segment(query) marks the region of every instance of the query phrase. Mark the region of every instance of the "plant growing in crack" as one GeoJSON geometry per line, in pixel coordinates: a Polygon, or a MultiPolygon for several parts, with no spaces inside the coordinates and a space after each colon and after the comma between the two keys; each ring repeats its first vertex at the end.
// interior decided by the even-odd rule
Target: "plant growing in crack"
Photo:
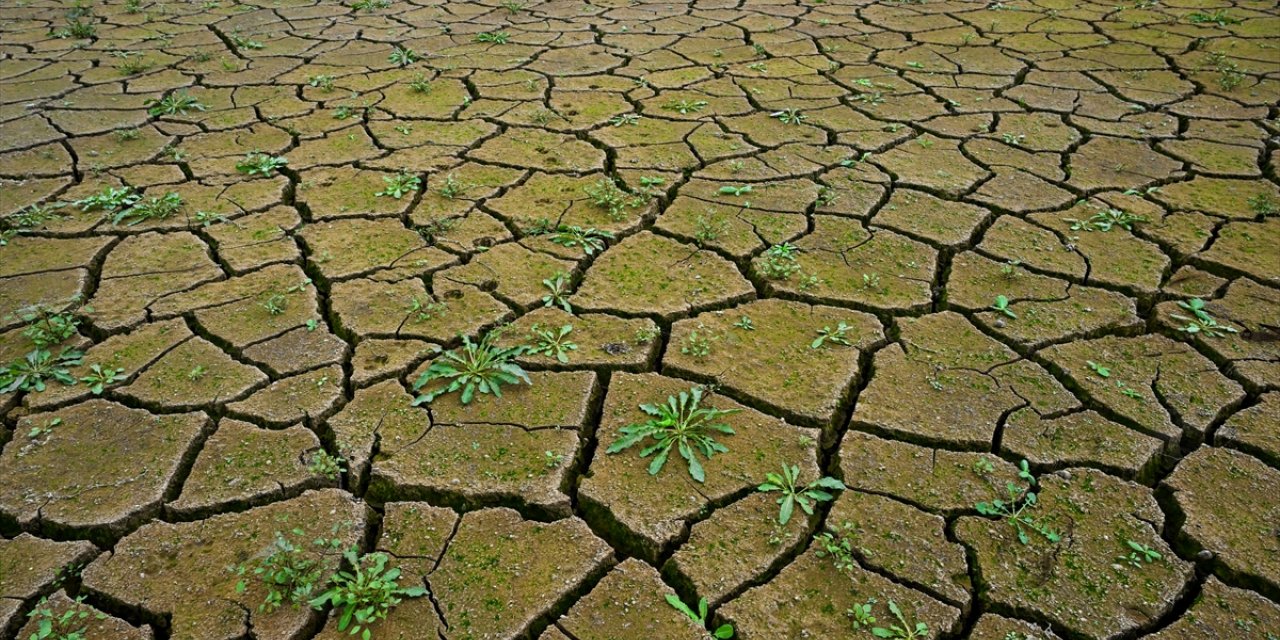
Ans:
{"type": "Polygon", "coordinates": [[[761,272],[766,278],[778,280],[785,280],[801,269],[797,261],[799,249],[789,243],[783,243],[769,247],[764,253],[760,264],[761,272]]]}
{"type": "MultiPolygon", "coordinates": [[[[665,598],[668,604],[683,614],[700,627],[707,628],[708,603],[705,598],[700,598],[697,612],[692,611],[676,594],[667,594],[665,598]]],[[[734,630],[731,624],[722,624],[711,632],[712,637],[719,640],[733,638],[734,630]]]]}
{"type": "Polygon", "coordinates": [[[27,614],[28,618],[36,623],[36,630],[27,640],[87,640],[87,621],[91,615],[97,620],[104,620],[107,616],[101,613],[91,614],[84,604],[84,596],[75,598],[73,606],[60,613],[56,613],[47,603],[47,598],[41,598],[32,611],[27,614]]]}
{"type": "Polygon", "coordinates": [[[101,395],[106,387],[125,380],[124,369],[120,368],[103,367],[100,363],[90,364],[90,372],[78,380],[87,384],[92,395],[101,395]]]}
{"type": "Polygon", "coordinates": [[[471,402],[476,392],[501,398],[501,386],[517,384],[522,381],[526,384],[532,384],[527,374],[514,360],[528,350],[524,345],[506,348],[498,347],[494,343],[501,332],[494,331],[484,336],[477,344],[464,335],[461,349],[450,350],[435,359],[428,368],[413,383],[413,390],[420,393],[411,403],[415,406],[429,403],[444,394],[460,391],[460,402],[465,405],[471,402]],[[425,387],[436,380],[442,383],[434,389],[423,392],[425,387]]]}
{"type": "Polygon", "coordinates": [[[827,342],[848,346],[852,346],[847,335],[852,328],[844,322],[839,322],[837,326],[833,329],[829,326],[825,326],[818,330],[817,329],[818,337],[810,343],[810,349],[815,350],[822,348],[827,342]]]}
{"type": "Polygon", "coordinates": [[[84,212],[99,210],[109,213],[113,213],[122,209],[130,207],[136,203],[141,197],[131,186],[126,185],[118,188],[108,187],[98,193],[72,202],[72,205],[84,212]]]}
{"type": "Polygon", "coordinates": [[[183,200],[177,192],[168,192],[163,195],[137,201],[131,206],[116,213],[111,220],[113,224],[117,225],[129,219],[128,226],[133,226],[149,220],[157,220],[166,219],[177,213],[183,205],[183,200]]]}
{"type": "Polygon", "coordinates": [[[77,350],[64,348],[56,356],[48,349],[38,348],[28,353],[21,359],[10,363],[0,370],[0,394],[19,390],[39,392],[46,390],[46,381],[55,381],[68,386],[74,386],[78,380],[70,373],[70,368],[82,364],[83,353],[77,350]]]}
{"type": "Polygon", "coordinates": [[[630,194],[620,188],[615,180],[606,176],[599,179],[594,183],[583,188],[584,192],[595,207],[605,210],[610,220],[621,221],[628,217],[627,209],[641,207],[647,202],[647,198],[639,194],[630,194]]]}
{"type": "Polygon", "coordinates": [[[799,465],[788,466],[783,464],[781,474],[771,473],[766,474],[766,482],[756,487],[759,492],[778,492],[782,494],[776,501],[780,505],[778,523],[785,526],[791,518],[796,504],[808,515],[813,515],[814,503],[832,501],[835,496],[826,490],[845,490],[845,485],[839,480],[829,476],[824,476],[805,485],[799,483],[799,465]]]}
{"type": "Polygon", "coordinates": [[[1112,208],[1107,208],[1096,213],[1086,220],[1067,219],[1071,224],[1070,229],[1075,230],[1108,232],[1113,228],[1118,226],[1132,232],[1134,223],[1149,221],[1145,217],[1112,208]]]}
{"type": "Polygon", "coordinates": [[[309,472],[321,475],[331,481],[337,480],[341,475],[347,471],[346,462],[342,457],[332,455],[320,448],[312,457],[308,467],[309,472]]]}
{"type": "Polygon", "coordinates": [[[543,307],[549,307],[558,306],[566,312],[572,314],[573,310],[568,298],[569,290],[571,285],[569,275],[563,272],[558,272],[550,278],[543,279],[542,284],[549,292],[542,297],[543,307]]]}
{"type": "Polygon", "coordinates": [[[606,450],[607,455],[621,453],[650,437],[654,442],[640,451],[641,458],[654,457],[647,468],[650,475],[657,475],[666,463],[673,448],[686,460],[690,477],[700,483],[705,481],[705,470],[698,459],[699,453],[709,461],[717,453],[727,453],[729,449],[715,439],[716,433],[732,435],[736,432],[731,427],[719,420],[724,416],[737,413],[739,409],[718,409],[701,406],[704,391],[702,387],[696,386],[687,391],[682,391],[676,396],[668,396],[666,404],[640,404],[639,409],[651,417],[646,422],[623,425],[619,435],[606,450]]]}
{"type": "Polygon", "coordinates": [[[81,319],[71,311],[65,311],[57,312],[42,305],[38,305],[18,311],[17,316],[28,325],[23,329],[22,334],[34,347],[43,348],[63,343],[76,334],[81,323],[81,319]]]}
{"type": "Polygon", "coordinates": [[[1198,334],[1216,338],[1224,337],[1228,333],[1238,333],[1237,329],[1228,325],[1221,324],[1205,310],[1206,304],[1201,298],[1194,298],[1190,300],[1177,302],[1179,307],[1191,313],[1191,317],[1171,313],[1172,318],[1188,322],[1185,326],[1177,328],[1179,331],[1194,335],[1198,334]]]}
{"type": "Polygon", "coordinates": [[[558,245],[571,248],[576,247],[581,247],[585,254],[589,256],[604,249],[606,245],[606,240],[614,239],[614,234],[608,231],[591,228],[584,229],[577,226],[561,225],[551,234],[550,241],[558,245]]]}
{"type": "Polygon", "coordinates": [[[328,577],[328,589],[310,601],[311,608],[320,609],[327,605],[332,605],[338,618],[337,630],[344,631],[350,628],[349,635],[360,633],[363,640],[369,640],[371,633],[369,625],[385,619],[390,610],[402,602],[403,598],[415,598],[427,595],[428,591],[424,585],[402,587],[399,583],[401,573],[399,568],[388,568],[389,555],[380,552],[358,555],[354,549],[349,549],[342,555],[352,570],[341,570],[328,577]]]}
{"type": "MultiPolygon", "coordinates": [[[[239,577],[235,589],[239,594],[247,592],[251,577],[265,586],[267,592],[263,602],[256,608],[261,612],[272,612],[285,605],[299,608],[309,601],[318,584],[322,581],[325,569],[322,560],[323,550],[336,550],[342,543],[338,540],[316,540],[317,551],[308,553],[302,545],[294,542],[280,532],[276,532],[268,553],[257,559],[255,566],[243,563],[230,568],[231,572],[239,577]]],[[[293,537],[303,537],[303,530],[295,529],[290,532],[293,537]]]]}
{"type": "Polygon", "coordinates": [[[1003,295],[997,295],[994,304],[989,308],[999,312],[1012,319],[1016,319],[1017,317],[1016,313],[1009,308],[1009,299],[1003,295]]]}
{"type": "Polygon", "coordinates": [[[1037,494],[1032,490],[1035,485],[1026,460],[1020,462],[1019,477],[1028,482],[1027,488],[1021,488],[1013,482],[1006,482],[1007,500],[995,499],[989,502],[976,502],[975,509],[982,515],[999,517],[1013,527],[1020,543],[1024,545],[1030,544],[1030,537],[1028,531],[1038,534],[1051,543],[1058,543],[1061,539],[1061,535],[1029,513],[1038,506],[1037,494]]]}
{"type": "Polygon", "coordinates": [[[572,325],[563,325],[558,329],[544,328],[539,324],[534,324],[530,330],[530,343],[528,353],[544,355],[555,358],[560,363],[569,363],[568,352],[578,350],[578,345],[567,338],[573,329],[572,325]]]}
{"type": "Polygon", "coordinates": [[[397,200],[401,199],[405,195],[418,191],[421,187],[422,182],[421,178],[408,172],[407,170],[401,169],[398,173],[393,176],[383,176],[382,179],[386,185],[383,190],[375,193],[375,197],[391,197],[397,200]]]}

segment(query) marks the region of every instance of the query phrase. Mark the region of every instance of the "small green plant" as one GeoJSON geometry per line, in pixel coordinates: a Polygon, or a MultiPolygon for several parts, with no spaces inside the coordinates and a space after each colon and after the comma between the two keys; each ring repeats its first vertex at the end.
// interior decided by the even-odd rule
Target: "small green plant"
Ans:
{"type": "Polygon", "coordinates": [[[1001,276],[1006,279],[1013,279],[1017,277],[1018,273],[1018,268],[1021,264],[1019,260],[1008,260],[1001,265],[1001,276]]]}
{"type": "Polygon", "coordinates": [[[990,308],[1003,314],[1012,319],[1016,319],[1017,317],[1016,313],[1009,308],[1009,299],[1003,295],[997,295],[994,303],[990,308]]]}
{"type": "Polygon", "coordinates": [[[578,345],[567,338],[574,328],[568,324],[562,326],[557,330],[549,328],[544,328],[535,323],[530,330],[530,345],[527,353],[534,354],[541,354],[553,357],[560,363],[569,363],[568,352],[577,350],[578,345]]]}
{"type": "Polygon", "coordinates": [[[108,213],[112,213],[132,206],[141,198],[131,186],[126,185],[118,188],[108,187],[98,193],[72,202],[72,205],[78,207],[82,211],[87,212],[95,210],[101,210],[108,213]]]}
{"type": "Polygon", "coordinates": [[[642,458],[654,457],[647,469],[651,476],[661,472],[673,448],[687,461],[689,476],[700,483],[705,481],[705,472],[697,457],[699,453],[709,461],[717,453],[726,453],[729,449],[714,439],[715,432],[730,435],[736,433],[730,426],[718,421],[722,417],[740,411],[736,409],[716,409],[701,406],[704,388],[696,386],[687,391],[682,391],[676,396],[668,396],[667,404],[643,404],[638,407],[652,418],[645,422],[629,424],[621,428],[620,434],[606,450],[606,454],[618,454],[650,437],[655,442],[639,451],[642,458]]]}
{"type": "Polygon", "coordinates": [[[196,365],[186,373],[186,376],[189,381],[196,382],[200,381],[208,373],[208,369],[202,365],[196,365]]]}
{"type": "Polygon", "coordinates": [[[1248,199],[1247,203],[1253,212],[1259,216],[1269,216],[1280,215],[1280,203],[1268,193],[1260,193],[1248,199]]]}
{"type": "Polygon", "coordinates": [[[1216,24],[1221,27],[1242,23],[1242,19],[1234,18],[1229,16],[1226,9],[1220,9],[1210,13],[1196,11],[1187,15],[1188,21],[1194,24],[1216,24]]]}
{"type": "Polygon", "coordinates": [[[491,32],[484,32],[477,34],[474,38],[474,42],[481,43],[487,43],[503,45],[508,43],[510,38],[510,34],[504,31],[495,31],[491,32]]]}
{"type": "Polygon", "coordinates": [[[1013,146],[1021,146],[1026,137],[1024,134],[1002,133],[1002,139],[1004,143],[1013,146]]]}
{"type": "Polygon", "coordinates": [[[79,379],[86,384],[93,395],[101,395],[106,387],[125,380],[124,369],[105,367],[97,363],[90,365],[90,372],[79,379]]]}
{"type": "Polygon", "coordinates": [[[76,334],[81,323],[81,318],[69,311],[58,312],[41,305],[20,310],[17,314],[21,320],[27,324],[22,333],[35,348],[45,348],[63,343],[76,334]]]}
{"type": "MultiPolygon", "coordinates": [[[[42,598],[32,611],[27,614],[29,619],[35,622],[37,628],[26,640],[89,640],[86,623],[91,614],[83,604],[84,597],[80,596],[74,601],[74,605],[57,615],[47,603],[47,598],[42,598]]],[[[105,614],[92,614],[95,619],[101,620],[106,618],[105,614]]]]}
{"type": "Polygon", "coordinates": [[[83,21],[78,17],[67,20],[66,26],[50,32],[51,36],[61,39],[88,39],[93,37],[96,33],[96,25],[91,22],[83,21]]]}
{"type": "Polygon", "coordinates": [[[19,390],[26,391],[43,392],[46,388],[46,381],[55,381],[68,386],[74,386],[78,380],[70,373],[70,368],[81,364],[83,355],[80,351],[72,349],[62,349],[56,356],[48,349],[38,348],[28,353],[21,359],[10,363],[0,370],[0,394],[19,390]]]}
{"type": "Polygon", "coordinates": [[[593,205],[598,208],[604,209],[611,220],[618,221],[625,220],[628,215],[627,208],[637,208],[645,204],[647,198],[638,194],[630,194],[620,188],[612,178],[602,177],[594,183],[584,187],[584,191],[593,205]]]}
{"type": "Polygon", "coordinates": [[[439,300],[430,295],[416,295],[411,297],[408,305],[408,312],[413,318],[415,323],[419,323],[427,321],[440,316],[447,310],[447,303],[439,300]]]}
{"type": "Polygon", "coordinates": [[[391,197],[398,200],[405,195],[418,191],[421,187],[422,181],[420,177],[413,175],[403,169],[393,176],[383,176],[382,179],[386,185],[383,190],[375,193],[375,197],[391,197]]]}
{"type": "Polygon", "coordinates": [[[256,152],[250,152],[243,160],[237,163],[236,168],[239,172],[250,176],[259,175],[266,177],[271,175],[288,164],[287,158],[256,152]]]}
{"type": "Polygon", "coordinates": [[[414,77],[408,84],[412,92],[424,95],[430,94],[433,89],[432,83],[423,73],[417,73],[414,77]]]}
{"type": "Polygon", "coordinates": [[[312,87],[321,89],[327,92],[333,91],[335,78],[330,75],[322,75],[315,75],[307,77],[307,84],[312,87]]]}
{"type": "Polygon", "coordinates": [[[123,143],[138,140],[141,136],[141,131],[135,127],[120,128],[112,132],[113,137],[119,142],[123,143]]]}
{"type": "Polygon", "coordinates": [[[584,229],[577,226],[560,225],[551,235],[550,241],[558,245],[571,248],[576,247],[581,247],[585,254],[589,256],[604,249],[606,245],[606,241],[615,237],[612,232],[590,228],[584,229]]]}
{"type": "Polygon", "coordinates": [[[872,598],[861,604],[856,604],[852,607],[846,610],[846,616],[850,618],[852,626],[856,630],[864,628],[870,629],[878,619],[872,613],[873,606],[877,603],[876,599],[872,598]]]}
{"type": "Polygon", "coordinates": [[[148,220],[166,219],[177,213],[183,205],[183,200],[177,192],[167,192],[164,196],[154,197],[136,202],[134,205],[117,213],[112,219],[113,224],[118,225],[122,222],[128,220],[128,226],[136,225],[148,220]]]}
{"type": "Polygon", "coordinates": [[[659,328],[651,326],[637,328],[633,340],[637,345],[650,344],[659,336],[661,332],[659,328]]]}
{"type": "Polygon", "coordinates": [[[738,321],[733,324],[734,327],[749,331],[755,330],[754,324],[750,317],[743,315],[738,321]]]}
{"type": "Polygon", "coordinates": [[[1234,327],[1218,323],[1205,309],[1206,305],[1202,299],[1194,298],[1189,301],[1180,301],[1177,306],[1192,313],[1192,317],[1175,314],[1170,315],[1174,318],[1188,323],[1177,330],[1191,334],[1200,334],[1210,337],[1218,338],[1223,337],[1228,333],[1239,333],[1234,327]]]}
{"type": "Polygon", "coordinates": [[[288,304],[288,300],[286,296],[282,294],[277,293],[270,296],[264,301],[259,304],[270,316],[277,316],[281,315],[287,310],[288,304]]]}
{"type": "MultiPolygon", "coordinates": [[[[675,594],[668,594],[664,597],[669,605],[686,616],[697,625],[704,628],[707,626],[708,604],[704,597],[699,600],[697,613],[692,610],[675,594]]],[[[734,630],[731,624],[723,624],[712,631],[712,637],[719,640],[733,638],[734,630]]]]}
{"type": "Polygon", "coordinates": [[[372,11],[385,8],[391,6],[391,0],[357,0],[352,6],[353,9],[358,10],[372,11]]]}
{"type": "Polygon", "coordinates": [[[810,344],[810,349],[816,350],[821,348],[828,342],[847,346],[851,345],[847,335],[852,328],[844,322],[839,322],[836,328],[832,329],[829,325],[817,330],[818,336],[810,344]]]}
{"type": "Polygon", "coordinates": [[[346,472],[345,461],[342,457],[330,455],[327,451],[320,449],[313,455],[307,469],[312,473],[319,474],[331,481],[336,480],[340,477],[342,473],[346,472]]]}
{"type": "Polygon", "coordinates": [[[785,280],[802,268],[797,262],[799,249],[789,243],[783,243],[769,247],[764,253],[761,263],[761,270],[764,276],[771,279],[785,280]]]}
{"type": "Polygon", "coordinates": [[[464,336],[461,350],[449,350],[439,357],[413,383],[414,392],[421,392],[413,401],[414,406],[430,403],[439,396],[461,390],[460,400],[462,404],[469,404],[476,392],[501,398],[501,386],[505,384],[532,383],[527,374],[514,360],[526,352],[527,346],[504,348],[493,345],[498,333],[490,332],[477,343],[472,343],[468,337],[464,336]],[[422,392],[423,388],[433,381],[448,381],[448,383],[430,391],[422,392]]]}
{"type": "Polygon", "coordinates": [[[746,195],[752,193],[752,187],[749,185],[726,185],[720,187],[717,192],[721,195],[727,195],[736,197],[746,195]]]}
{"type": "Polygon", "coordinates": [[[501,4],[502,7],[506,9],[509,13],[514,14],[518,13],[524,9],[527,5],[527,2],[512,0],[505,0],[501,4]]]}
{"type": "Polygon", "coordinates": [[[1108,232],[1114,227],[1118,226],[1132,232],[1134,223],[1149,221],[1147,218],[1112,208],[1109,208],[1098,212],[1086,220],[1068,219],[1071,223],[1071,230],[1095,231],[1108,232]]]}
{"type": "Polygon", "coordinates": [[[420,55],[412,49],[400,46],[395,46],[392,53],[388,57],[389,62],[404,67],[416,62],[420,59],[420,55]]]}
{"type": "Polygon", "coordinates": [[[795,108],[789,108],[770,113],[770,116],[785,124],[798,125],[803,123],[807,120],[807,116],[800,113],[800,110],[795,108]]]}
{"type": "Polygon", "coordinates": [[[569,275],[563,272],[559,272],[550,278],[541,280],[543,285],[549,292],[542,297],[543,307],[549,307],[558,306],[566,312],[572,314],[573,312],[572,307],[568,299],[570,283],[569,275]]]}
{"type": "Polygon", "coordinates": [[[899,640],[910,640],[927,637],[929,633],[927,624],[923,622],[917,622],[913,625],[908,623],[899,607],[893,600],[888,600],[888,607],[891,613],[897,619],[897,624],[891,624],[887,627],[872,627],[871,632],[876,638],[899,640]]]}
{"type": "Polygon", "coordinates": [[[728,224],[723,216],[710,210],[703,214],[699,214],[695,220],[695,239],[700,246],[706,243],[714,241],[718,239],[726,232],[728,224]]]}
{"type": "Polygon", "coordinates": [[[136,57],[127,57],[116,67],[122,76],[134,76],[145,72],[151,69],[154,65],[143,56],[136,57]]]}
{"type": "Polygon", "coordinates": [[[696,328],[692,329],[681,347],[681,353],[692,357],[698,359],[704,358],[710,355],[712,351],[712,343],[720,338],[714,332],[701,323],[699,323],[696,328]]]}
{"type": "Polygon", "coordinates": [[[147,100],[144,104],[148,109],[149,114],[156,117],[168,115],[185,115],[190,111],[206,111],[208,108],[184,90],[180,89],[172,92],[158,100],[147,100]]]}
{"type": "MultiPolygon", "coordinates": [[[[268,592],[257,608],[259,612],[272,612],[283,606],[288,605],[298,608],[309,601],[316,587],[323,580],[324,566],[317,554],[307,552],[302,546],[291,541],[282,533],[276,532],[268,553],[257,559],[256,566],[241,564],[229,569],[239,577],[235,588],[237,593],[243,594],[248,589],[250,578],[262,582],[268,592]]],[[[292,536],[299,537],[304,534],[300,529],[293,529],[292,536]]],[[[341,543],[336,540],[321,543],[336,545],[341,543]]]]}
{"type": "Polygon", "coordinates": [[[615,127],[618,127],[626,125],[637,125],[641,117],[639,114],[629,113],[613,116],[608,123],[615,127]]]}
{"type": "Polygon", "coordinates": [[[685,115],[699,112],[706,108],[709,104],[706,100],[695,100],[681,99],[670,101],[662,105],[663,109],[676,112],[685,115]]]}
{"type": "Polygon", "coordinates": [[[1087,366],[1097,375],[1102,378],[1109,378],[1111,374],[1111,370],[1107,367],[1093,361],[1086,361],[1087,366]]]}
{"type": "Polygon", "coordinates": [[[125,5],[125,12],[128,14],[135,14],[141,12],[141,0],[126,0],[125,5]]]}
{"type": "Polygon", "coordinates": [[[228,36],[233,45],[238,49],[259,50],[264,49],[265,45],[261,42],[248,37],[242,36],[237,30],[228,36]]]}
{"type": "Polygon", "coordinates": [[[1121,556],[1117,560],[1124,562],[1136,568],[1140,568],[1145,564],[1150,564],[1160,560],[1164,557],[1161,554],[1151,547],[1132,540],[1126,540],[1126,544],[1130,551],[1127,555],[1121,556]]]}
{"type": "Polygon", "coordinates": [[[359,117],[363,115],[363,109],[358,108],[345,105],[341,105],[335,108],[333,118],[339,120],[345,120],[355,117],[359,117]]]}
{"type": "Polygon", "coordinates": [[[825,207],[831,205],[839,199],[839,194],[834,188],[823,185],[819,187],[815,202],[816,206],[821,207],[825,207]]]}
{"type": "Polygon", "coordinates": [[[797,503],[806,514],[813,515],[813,504],[832,501],[835,496],[826,490],[845,490],[845,485],[839,480],[828,475],[804,485],[799,485],[799,467],[795,465],[788,466],[783,464],[781,474],[771,473],[766,474],[766,482],[756,487],[759,492],[779,492],[783,495],[776,500],[780,506],[778,521],[779,525],[786,525],[791,518],[797,503]]]}
{"type": "MultiPolygon", "coordinates": [[[[1027,531],[1035,532],[1053,544],[1061,541],[1061,535],[1028,513],[1038,505],[1037,495],[1030,487],[1022,489],[1012,482],[1006,482],[1007,500],[995,499],[989,502],[980,502],[975,505],[976,510],[983,515],[1000,517],[1015,529],[1019,542],[1026,546],[1031,542],[1027,531]]],[[[1021,465],[1019,476],[1030,483],[1033,479],[1024,460],[1021,465]]]]}
{"type": "Polygon", "coordinates": [[[470,189],[471,185],[464,183],[457,179],[453,173],[448,173],[445,178],[444,184],[438,187],[437,191],[441,197],[449,199],[454,199],[463,195],[470,189]]]}
{"type": "Polygon", "coordinates": [[[387,568],[389,557],[384,553],[377,552],[359,556],[355,550],[346,550],[343,555],[347,563],[352,567],[351,571],[338,571],[329,578],[327,589],[317,597],[309,601],[312,607],[318,609],[332,604],[338,617],[338,631],[346,631],[350,628],[349,634],[361,633],[362,640],[369,640],[371,633],[369,625],[385,619],[388,613],[405,598],[415,598],[428,595],[425,586],[402,587],[398,584],[401,574],[399,568],[387,568]]]}

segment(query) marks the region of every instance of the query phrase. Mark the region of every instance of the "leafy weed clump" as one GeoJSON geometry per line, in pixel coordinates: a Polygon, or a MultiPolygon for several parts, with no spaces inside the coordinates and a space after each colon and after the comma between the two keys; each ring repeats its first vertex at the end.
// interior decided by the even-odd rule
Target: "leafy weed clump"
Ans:
{"type": "Polygon", "coordinates": [[[686,460],[689,474],[696,482],[705,482],[705,472],[698,458],[699,453],[709,461],[716,453],[728,453],[727,447],[715,440],[714,433],[732,435],[736,432],[730,426],[718,421],[724,416],[736,413],[738,409],[718,409],[701,406],[704,390],[696,385],[688,391],[682,391],[676,396],[669,396],[666,404],[643,404],[638,407],[652,418],[643,423],[630,424],[621,428],[621,434],[605,451],[609,454],[618,454],[650,438],[655,442],[639,451],[642,458],[654,457],[647,470],[652,475],[659,473],[668,459],[673,448],[686,460]]]}
{"type": "Polygon", "coordinates": [[[491,332],[474,344],[467,336],[463,336],[463,345],[460,350],[449,350],[439,357],[414,382],[413,389],[421,393],[413,401],[414,406],[430,403],[439,396],[461,390],[460,400],[462,404],[469,404],[477,391],[482,394],[490,394],[500,398],[502,384],[513,385],[522,381],[526,384],[532,384],[527,374],[514,360],[528,349],[524,346],[502,348],[494,345],[498,333],[491,332]],[[445,381],[449,383],[429,391],[421,392],[432,381],[445,381]]]}

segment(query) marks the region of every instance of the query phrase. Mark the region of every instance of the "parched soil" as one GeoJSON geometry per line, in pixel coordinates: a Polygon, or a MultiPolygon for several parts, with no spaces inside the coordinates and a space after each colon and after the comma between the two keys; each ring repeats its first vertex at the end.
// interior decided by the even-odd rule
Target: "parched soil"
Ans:
{"type": "Polygon", "coordinates": [[[384,564],[409,593],[366,631],[378,640],[702,640],[856,640],[878,638],[1010,640],[1280,640],[1280,12],[1273,0],[1066,2],[1043,0],[8,0],[0,3],[0,639],[82,631],[89,640],[338,640],[355,635],[333,603],[312,603],[338,571],[384,564]],[[498,354],[512,380],[465,396],[430,376],[472,348],[498,354]],[[669,405],[717,445],[622,444],[669,405]],[[273,607],[266,563],[288,561],[303,578],[292,601],[273,607]],[[765,484],[785,477],[807,498],[793,509],[765,484]]]}

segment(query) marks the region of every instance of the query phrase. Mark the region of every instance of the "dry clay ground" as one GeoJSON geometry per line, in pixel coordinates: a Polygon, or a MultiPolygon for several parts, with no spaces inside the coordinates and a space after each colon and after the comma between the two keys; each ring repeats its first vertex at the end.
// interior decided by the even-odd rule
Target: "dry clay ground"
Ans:
{"type": "Polygon", "coordinates": [[[251,570],[273,557],[317,563],[316,596],[346,547],[383,554],[429,596],[407,597],[372,629],[375,639],[701,639],[728,623],[740,639],[979,638],[986,640],[1280,638],[1280,108],[1280,15],[1273,1],[1002,2],[425,0],[6,1],[0,9],[0,380],[0,636],[26,638],[66,611],[94,614],[53,627],[51,638],[85,625],[89,638],[214,640],[346,637],[330,607],[259,608],[269,590],[251,570]],[[698,386],[733,434],[711,431],[722,447],[696,480],[677,451],[656,475],[640,448],[605,451],[654,404],[698,386]],[[440,354],[505,326],[487,347],[541,346],[517,355],[530,380],[462,405],[458,392],[412,407],[416,378],[440,354]],[[780,524],[779,493],[755,488],[786,465],[803,486],[829,475],[848,487],[780,524]]]}

